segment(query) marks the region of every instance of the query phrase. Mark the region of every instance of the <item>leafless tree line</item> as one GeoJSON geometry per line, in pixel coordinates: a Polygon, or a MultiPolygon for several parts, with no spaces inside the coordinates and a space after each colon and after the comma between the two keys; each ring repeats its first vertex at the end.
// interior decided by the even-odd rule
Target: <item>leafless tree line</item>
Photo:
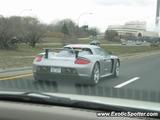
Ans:
{"type": "Polygon", "coordinates": [[[14,16],[12,17],[0,17],[0,48],[5,49],[10,49],[17,48],[19,43],[25,43],[33,47],[35,47],[36,43],[42,38],[45,32],[47,27],[43,24],[38,21],[38,19],[31,17],[20,17],[14,16]]]}
{"type": "Polygon", "coordinates": [[[68,19],[62,20],[55,23],[49,24],[45,24],[41,22],[36,18],[27,16],[28,17],[13,16],[9,17],[5,17],[1,16],[0,19],[0,48],[3,49],[13,49],[18,48],[18,47],[20,43],[24,43],[32,47],[36,47],[36,43],[40,42],[43,37],[45,37],[47,32],[58,32],[62,33],[66,36],[73,36],[74,38],[81,37],[86,37],[90,35],[97,35],[99,31],[95,28],[90,28],[86,25],[80,27],[73,22],[72,20],[68,19]]]}

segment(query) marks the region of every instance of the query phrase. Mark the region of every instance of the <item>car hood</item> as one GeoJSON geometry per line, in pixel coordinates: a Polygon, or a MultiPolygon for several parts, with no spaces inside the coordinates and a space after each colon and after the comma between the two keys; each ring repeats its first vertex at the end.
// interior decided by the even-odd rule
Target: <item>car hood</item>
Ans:
{"type": "MultiPolygon", "coordinates": [[[[125,107],[129,108],[138,109],[142,109],[150,111],[155,111],[160,112],[160,103],[156,102],[143,101],[135,100],[126,99],[114,98],[107,97],[91,96],[79,95],[71,94],[55,93],[44,92],[42,93],[47,94],[53,96],[69,98],[73,100],[78,100],[83,101],[96,103],[108,105],[113,106],[125,107]]],[[[13,95],[24,93],[22,92],[12,92],[4,91],[0,91],[0,94],[13,94],[13,95]]]]}

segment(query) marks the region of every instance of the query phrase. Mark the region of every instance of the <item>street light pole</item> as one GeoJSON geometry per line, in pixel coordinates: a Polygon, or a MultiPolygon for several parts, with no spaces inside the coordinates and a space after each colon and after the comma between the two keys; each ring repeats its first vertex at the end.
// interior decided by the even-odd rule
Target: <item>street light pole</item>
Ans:
{"type": "Polygon", "coordinates": [[[19,14],[21,17],[22,13],[24,13],[26,11],[32,11],[32,9],[23,9],[19,14]]]}

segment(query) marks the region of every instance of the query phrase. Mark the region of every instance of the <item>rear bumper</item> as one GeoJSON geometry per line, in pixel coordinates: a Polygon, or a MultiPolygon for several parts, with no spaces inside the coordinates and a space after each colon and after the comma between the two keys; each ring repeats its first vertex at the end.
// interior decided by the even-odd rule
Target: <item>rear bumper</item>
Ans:
{"type": "Polygon", "coordinates": [[[33,68],[33,74],[35,79],[40,80],[51,80],[51,81],[59,79],[73,79],[77,81],[79,80],[83,81],[82,80],[90,79],[91,77],[91,71],[92,71],[89,67],[85,66],[83,66],[75,68],[64,67],[60,67],[61,69],[61,73],[55,73],[51,72],[51,66],[40,66],[34,65],[33,68]]]}

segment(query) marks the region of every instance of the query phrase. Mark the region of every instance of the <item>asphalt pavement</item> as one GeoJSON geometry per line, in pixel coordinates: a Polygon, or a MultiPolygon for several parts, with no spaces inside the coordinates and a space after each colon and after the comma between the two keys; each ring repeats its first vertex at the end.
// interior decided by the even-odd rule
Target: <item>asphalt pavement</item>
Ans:
{"type": "Polygon", "coordinates": [[[50,81],[35,82],[32,76],[25,76],[22,78],[15,78],[8,80],[0,80],[0,88],[1,90],[24,91],[40,91],[62,93],[81,94],[99,96],[115,97],[122,98],[143,100],[160,102],[160,86],[159,88],[160,82],[160,52],[159,54],[155,54],[148,56],[142,57],[135,59],[131,59],[125,60],[121,62],[121,67],[120,76],[117,78],[108,77],[101,80],[98,85],[93,86],[89,85],[81,84],[77,84],[75,79],[70,80],[66,79],[66,80],[57,79],[56,82],[50,81]]]}

